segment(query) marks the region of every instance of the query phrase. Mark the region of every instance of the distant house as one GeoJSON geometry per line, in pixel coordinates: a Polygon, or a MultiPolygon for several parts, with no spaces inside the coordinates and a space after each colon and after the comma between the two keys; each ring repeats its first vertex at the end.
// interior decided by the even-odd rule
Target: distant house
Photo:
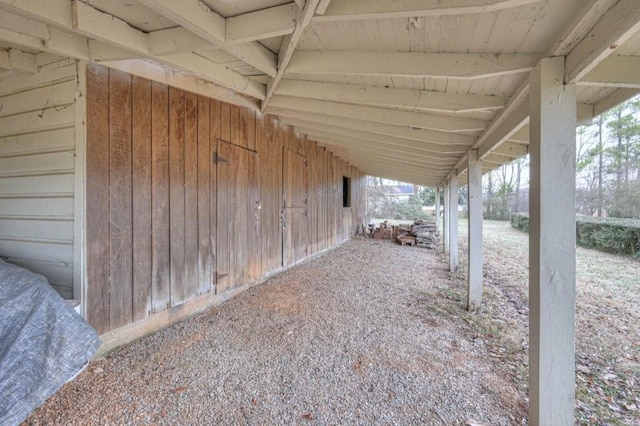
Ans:
{"type": "Polygon", "coordinates": [[[417,187],[412,184],[401,183],[403,184],[391,185],[386,185],[382,187],[384,196],[386,196],[395,198],[399,201],[403,201],[408,199],[413,195],[417,195],[417,187]]]}

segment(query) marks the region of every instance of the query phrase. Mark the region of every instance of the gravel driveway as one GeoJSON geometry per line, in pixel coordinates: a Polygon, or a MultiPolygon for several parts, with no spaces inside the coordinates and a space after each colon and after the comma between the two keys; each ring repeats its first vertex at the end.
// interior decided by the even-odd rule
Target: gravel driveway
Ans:
{"type": "Polygon", "coordinates": [[[499,376],[481,340],[470,337],[464,320],[429,310],[430,289],[447,284],[451,277],[441,259],[431,250],[399,246],[387,241],[353,239],[338,248],[295,267],[201,315],[157,333],[92,364],[75,381],[66,385],[29,418],[27,424],[429,424],[463,424],[470,419],[493,425],[512,424],[515,411],[509,403],[511,385],[499,376]]]}

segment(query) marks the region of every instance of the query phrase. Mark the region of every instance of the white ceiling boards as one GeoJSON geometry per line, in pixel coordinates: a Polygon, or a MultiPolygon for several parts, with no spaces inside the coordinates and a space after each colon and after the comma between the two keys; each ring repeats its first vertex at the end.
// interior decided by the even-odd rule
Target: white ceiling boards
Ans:
{"type": "MultiPolygon", "coordinates": [[[[263,0],[257,1],[199,0],[0,0],[0,66],[3,72],[32,72],[33,55],[47,52],[132,70],[159,66],[185,77],[217,86],[223,96],[273,114],[322,143],[365,172],[427,185],[439,185],[452,170],[461,175],[466,167],[466,152],[477,148],[482,161],[504,144],[525,146],[513,152],[526,153],[528,113],[528,75],[542,58],[564,56],[566,62],[565,83],[577,84],[578,122],[584,122],[640,91],[640,3],[636,0],[411,0],[263,0]],[[421,165],[403,163],[403,156],[412,155],[421,165]]],[[[514,156],[494,155],[484,166],[493,169],[514,156]]]]}

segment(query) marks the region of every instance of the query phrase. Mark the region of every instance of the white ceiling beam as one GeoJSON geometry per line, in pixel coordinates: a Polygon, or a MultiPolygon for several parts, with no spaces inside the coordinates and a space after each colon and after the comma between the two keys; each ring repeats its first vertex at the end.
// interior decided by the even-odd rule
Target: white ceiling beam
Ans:
{"type": "Polygon", "coordinates": [[[437,174],[422,172],[414,172],[396,168],[391,168],[387,166],[367,163],[363,161],[359,162],[355,161],[352,161],[353,165],[368,175],[380,177],[424,186],[435,185],[435,182],[439,182],[444,174],[437,174]]]}
{"type": "Polygon", "coordinates": [[[293,57],[286,71],[286,75],[330,75],[408,77],[419,78],[423,77],[444,78],[459,80],[472,80],[527,72],[533,69],[540,57],[536,55],[448,53],[391,52],[335,51],[297,51],[293,57]]]}
{"type": "Polygon", "coordinates": [[[8,30],[0,29],[0,41],[10,44],[25,48],[37,50],[42,50],[44,47],[44,42],[40,39],[29,36],[22,35],[8,30]]]}
{"type": "Polygon", "coordinates": [[[510,137],[508,141],[519,144],[528,144],[529,142],[529,129],[528,125],[522,128],[517,132],[510,137]]]}
{"type": "Polygon", "coordinates": [[[136,60],[124,60],[112,62],[102,62],[105,66],[123,71],[150,80],[155,81],[190,92],[217,99],[224,102],[255,110],[259,109],[258,101],[243,95],[237,92],[212,83],[208,80],[195,77],[193,73],[182,72],[178,70],[169,72],[166,66],[138,59],[136,60]]]}
{"type": "Polygon", "coordinates": [[[294,31],[297,11],[297,7],[294,2],[286,4],[240,15],[226,19],[226,39],[227,43],[236,44],[282,36],[290,34],[294,31]]]}
{"type": "Polygon", "coordinates": [[[167,55],[162,57],[160,61],[171,65],[175,67],[186,69],[198,76],[205,79],[214,81],[240,93],[243,93],[260,100],[264,99],[265,91],[264,85],[245,77],[234,71],[227,68],[223,65],[215,63],[201,56],[191,53],[181,53],[183,54],[167,55]]]}
{"type": "Polygon", "coordinates": [[[456,156],[445,154],[436,154],[425,151],[394,145],[387,144],[382,142],[352,138],[302,127],[303,128],[299,128],[300,132],[308,135],[310,139],[332,143],[337,146],[357,150],[373,150],[386,153],[402,155],[414,158],[446,164],[453,165],[456,159],[456,156]]]}
{"type": "Polygon", "coordinates": [[[638,94],[640,90],[634,89],[628,89],[622,88],[618,89],[605,98],[593,105],[593,116],[597,116],[622,103],[632,98],[638,94]]]}
{"type": "Polygon", "coordinates": [[[178,2],[174,0],[137,0],[142,4],[154,10],[202,38],[208,41],[251,66],[272,77],[276,75],[276,60],[275,55],[263,46],[256,42],[252,42],[239,45],[231,45],[226,42],[226,19],[212,10],[199,0],[185,0],[178,2]]]}
{"type": "MultiPolygon", "coordinates": [[[[422,159],[414,157],[408,157],[397,154],[373,150],[368,151],[349,148],[343,148],[348,156],[355,161],[356,160],[360,160],[373,159],[385,162],[389,165],[393,164],[407,166],[418,166],[421,170],[438,173],[445,172],[451,168],[451,164],[434,162],[434,161],[427,159],[422,159]]],[[[330,140],[325,143],[330,144],[330,140]]]]}
{"type": "Polygon", "coordinates": [[[247,78],[221,65],[214,63],[194,54],[187,53],[157,57],[150,54],[149,49],[149,35],[132,27],[125,22],[102,12],[85,3],[73,0],[73,28],[78,32],[88,37],[97,39],[122,49],[128,50],[142,57],[156,60],[173,67],[191,72],[202,78],[214,81],[224,86],[259,99],[264,98],[264,86],[251,81],[247,78]]]}
{"type": "Polygon", "coordinates": [[[452,15],[475,14],[493,12],[515,7],[523,6],[538,2],[540,0],[448,0],[444,2],[440,0],[395,0],[391,1],[381,0],[369,0],[365,1],[355,0],[333,0],[329,7],[313,19],[320,21],[353,20],[403,18],[452,15]]]}
{"type": "Polygon", "coordinates": [[[525,156],[529,153],[529,149],[528,145],[515,143],[511,142],[505,142],[493,150],[493,153],[502,155],[513,158],[513,159],[525,156]]]}
{"type": "Polygon", "coordinates": [[[316,9],[316,14],[319,15],[324,15],[331,1],[332,0],[320,0],[320,1],[316,9]]]}
{"type": "Polygon", "coordinates": [[[640,2],[636,0],[620,0],[617,4],[607,11],[582,41],[578,43],[566,57],[565,76],[565,82],[569,84],[579,81],[612,53],[623,43],[640,30],[640,2]]]}
{"type": "Polygon", "coordinates": [[[372,166],[381,169],[394,170],[400,173],[403,172],[408,172],[414,174],[418,174],[422,176],[435,176],[447,173],[448,169],[444,168],[439,170],[429,169],[420,164],[412,163],[412,164],[399,161],[372,156],[364,157],[355,156],[353,157],[349,156],[350,161],[356,165],[372,166]]]}
{"type": "Polygon", "coordinates": [[[211,47],[211,43],[195,34],[181,27],[165,29],[149,32],[149,52],[153,55],[161,56],[164,55],[188,52],[211,47]]]}
{"type": "Polygon", "coordinates": [[[77,59],[89,61],[90,60],[89,43],[86,37],[69,32],[60,30],[56,28],[50,28],[50,38],[44,42],[45,51],[65,57],[69,57],[77,59]]]}
{"type": "Polygon", "coordinates": [[[3,9],[8,10],[19,15],[28,17],[47,24],[57,25],[64,28],[71,28],[73,20],[72,15],[72,9],[69,0],[0,0],[3,9]]]}
{"type": "MultiPolygon", "coordinates": [[[[514,96],[508,102],[500,113],[493,120],[473,145],[470,149],[477,149],[482,145],[484,150],[489,150],[493,148],[506,140],[505,135],[511,136],[524,125],[523,120],[528,120],[528,94],[529,88],[527,79],[516,91],[514,96]],[[526,117],[523,117],[523,110],[526,109],[526,117]],[[508,127],[510,126],[516,126],[521,125],[516,129],[508,127]]],[[[454,173],[459,174],[466,170],[468,154],[464,154],[459,160],[454,167],[454,173]]]]}
{"type": "Polygon", "coordinates": [[[595,25],[605,12],[611,8],[618,0],[584,0],[584,6],[575,12],[573,20],[566,28],[565,32],[555,43],[549,51],[547,56],[566,56],[588,33],[595,25]]]}
{"type": "Polygon", "coordinates": [[[499,164],[501,165],[510,163],[515,160],[515,158],[498,154],[494,151],[486,155],[482,161],[488,163],[499,164]]]}
{"type": "Polygon", "coordinates": [[[479,145],[474,144],[478,150],[478,158],[482,159],[495,148],[505,142],[514,134],[529,122],[529,111],[528,96],[526,100],[515,108],[507,119],[494,129],[490,136],[479,145]]]}
{"type": "Polygon", "coordinates": [[[435,175],[442,173],[446,173],[451,167],[445,166],[431,168],[425,163],[414,160],[413,161],[393,158],[383,155],[378,155],[374,153],[368,154],[355,154],[349,153],[348,155],[351,161],[355,163],[362,163],[392,167],[397,169],[421,173],[428,173],[435,175]]]}
{"type": "Polygon", "coordinates": [[[282,44],[278,58],[278,68],[277,73],[273,79],[268,83],[266,96],[262,104],[262,111],[264,112],[270,100],[276,91],[285,73],[304,31],[311,21],[320,0],[306,0],[305,4],[297,21],[296,26],[292,34],[285,37],[282,44]]]}
{"type": "Polygon", "coordinates": [[[398,138],[391,136],[386,136],[373,133],[326,125],[300,120],[283,117],[281,121],[300,129],[307,129],[315,131],[319,131],[337,135],[344,137],[381,142],[389,145],[393,145],[425,151],[440,155],[445,154],[460,154],[466,152],[466,148],[454,145],[435,145],[415,140],[398,138]]]}
{"type": "MultiPolygon", "coordinates": [[[[379,149],[350,147],[351,148],[345,148],[348,155],[353,158],[374,158],[382,160],[388,160],[392,162],[423,167],[427,170],[440,172],[450,170],[451,166],[451,163],[434,161],[431,159],[405,155],[398,153],[387,152],[379,149]]],[[[323,140],[324,143],[331,143],[331,140],[323,140]]],[[[340,145],[333,144],[342,148],[340,145]]]]}
{"type": "Polygon", "coordinates": [[[305,99],[287,96],[275,95],[272,99],[266,112],[276,114],[285,110],[298,111],[335,116],[382,123],[449,132],[470,132],[483,130],[487,126],[487,121],[452,116],[431,114],[411,111],[406,111],[347,104],[343,103],[310,99],[305,99]]]}
{"type": "Polygon", "coordinates": [[[424,91],[405,89],[397,89],[329,83],[323,83],[288,79],[282,81],[277,90],[277,94],[282,95],[379,107],[402,109],[417,111],[440,112],[455,112],[459,113],[479,111],[488,111],[501,109],[507,101],[505,97],[478,95],[467,95],[428,91],[424,91]]]}
{"type": "Polygon", "coordinates": [[[49,32],[46,24],[29,19],[4,10],[0,10],[0,28],[9,31],[23,35],[45,40],[49,39],[49,32]]]}
{"type": "Polygon", "coordinates": [[[640,89],[640,56],[611,56],[597,66],[576,84],[583,85],[609,87],[616,87],[640,89]]]}
{"type": "Polygon", "coordinates": [[[98,40],[88,40],[89,56],[90,60],[95,62],[114,61],[137,59],[140,57],[130,51],[129,51],[98,40]]]}
{"type": "Polygon", "coordinates": [[[442,132],[431,130],[386,124],[366,121],[355,119],[296,111],[284,110],[280,116],[300,120],[338,127],[374,133],[389,136],[417,140],[436,145],[454,145],[469,146],[475,139],[475,137],[463,134],[442,132]]]}
{"type": "Polygon", "coordinates": [[[21,51],[17,49],[11,49],[7,50],[0,50],[0,68],[10,70],[15,70],[21,72],[35,74],[38,69],[36,62],[35,55],[21,51]]]}

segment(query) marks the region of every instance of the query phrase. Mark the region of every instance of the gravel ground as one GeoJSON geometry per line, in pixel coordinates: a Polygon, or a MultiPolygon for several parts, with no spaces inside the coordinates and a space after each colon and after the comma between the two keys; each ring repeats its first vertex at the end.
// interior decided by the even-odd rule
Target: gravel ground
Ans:
{"type": "MultiPolygon", "coordinates": [[[[92,363],[76,380],[68,384],[29,417],[26,424],[412,424],[447,425],[463,424],[469,419],[493,425],[520,423],[524,413],[513,384],[497,371],[483,341],[469,332],[468,322],[454,313],[430,309],[431,295],[452,279],[441,259],[433,251],[397,245],[387,241],[352,239],[337,249],[303,263],[197,317],[164,330],[92,363]]],[[[461,309],[461,301],[450,301],[461,309]]]]}

